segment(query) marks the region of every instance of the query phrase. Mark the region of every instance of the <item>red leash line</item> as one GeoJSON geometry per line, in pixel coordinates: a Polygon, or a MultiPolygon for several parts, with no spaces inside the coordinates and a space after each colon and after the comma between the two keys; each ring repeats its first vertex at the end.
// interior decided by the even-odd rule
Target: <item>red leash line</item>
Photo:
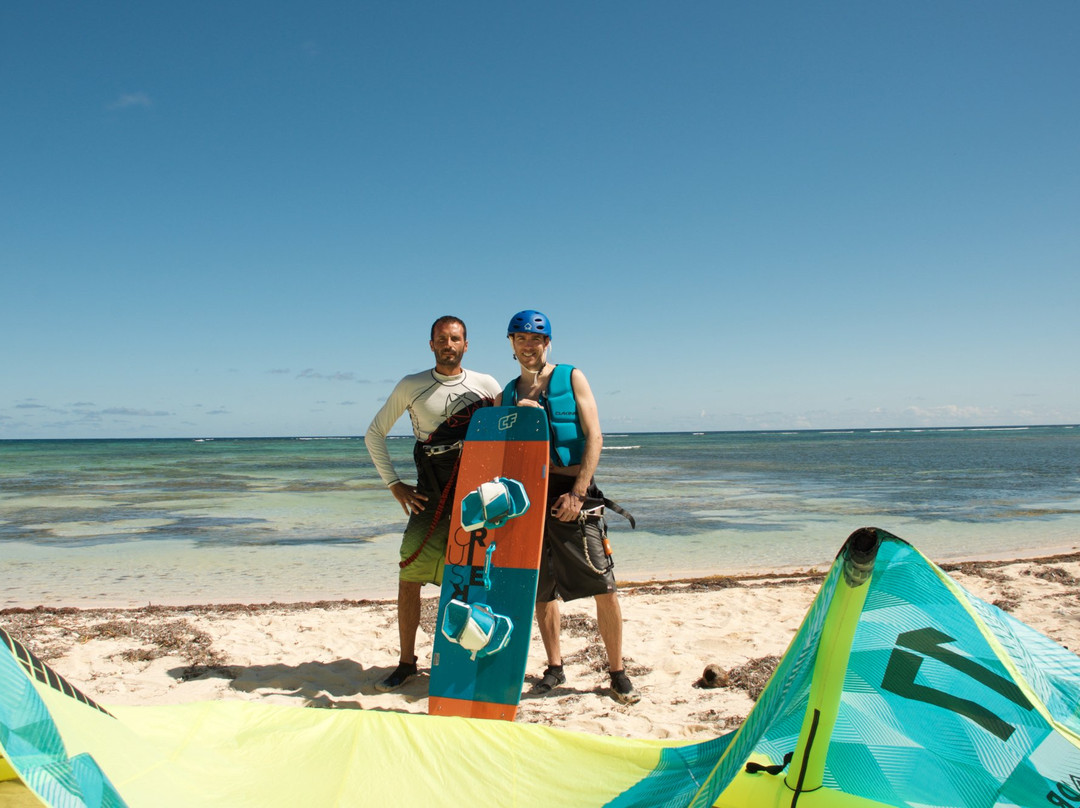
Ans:
{"type": "Polygon", "coordinates": [[[461,459],[461,453],[459,452],[449,479],[443,489],[435,512],[429,525],[426,535],[417,550],[407,559],[399,562],[399,568],[403,569],[415,561],[423,550],[431,536],[444,510],[449,493],[453,489],[461,459]]]}

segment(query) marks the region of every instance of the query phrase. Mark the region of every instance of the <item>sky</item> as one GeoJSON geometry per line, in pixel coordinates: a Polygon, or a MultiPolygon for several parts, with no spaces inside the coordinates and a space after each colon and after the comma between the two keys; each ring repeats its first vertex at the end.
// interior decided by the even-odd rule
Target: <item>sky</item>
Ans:
{"type": "Polygon", "coordinates": [[[1080,423],[1080,4],[1073,1],[711,2],[279,2],[8,2],[0,6],[0,439],[361,435],[399,377],[433,365],[428,339],[432,320],[451,313],[468,323],[466,366],[508,382],[518,371],[504,334],[519,309],[541,309],[553,323],[552,359],[582,369],[596,394],[604,432],[881,428],[1080,423]]]}

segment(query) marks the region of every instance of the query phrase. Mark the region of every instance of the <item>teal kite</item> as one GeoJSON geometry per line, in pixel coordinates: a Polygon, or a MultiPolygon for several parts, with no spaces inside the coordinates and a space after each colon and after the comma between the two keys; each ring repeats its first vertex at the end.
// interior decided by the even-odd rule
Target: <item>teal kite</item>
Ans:
{"type": "Polygon", "coordinates": [[[741,728],[702,743],[600,737],[531,724],[357,710],[327,711],[235,701],[144,707],[102,706],[78,691],[0,629],[0,805],[111,808],[442,805],[671,807],[784,808],[927,808],[1080,807],[1080,658],[998,609],[969,594],[917,550],[884,530],[864,528],[849,536],[773,676],[741,728]]]}

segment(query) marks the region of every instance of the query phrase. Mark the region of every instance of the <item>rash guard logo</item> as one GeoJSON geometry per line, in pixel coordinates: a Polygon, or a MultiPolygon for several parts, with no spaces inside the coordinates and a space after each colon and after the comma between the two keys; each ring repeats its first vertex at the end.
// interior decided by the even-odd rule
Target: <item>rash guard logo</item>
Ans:
{"type": "Polygon", "coordinates": [[[472,415],[481,403],[482,399],[476,393],[469,392],[461,394],[448,396],[444,406],[444,420],[453,427],[462,423],[467,424],[472,415]]]}

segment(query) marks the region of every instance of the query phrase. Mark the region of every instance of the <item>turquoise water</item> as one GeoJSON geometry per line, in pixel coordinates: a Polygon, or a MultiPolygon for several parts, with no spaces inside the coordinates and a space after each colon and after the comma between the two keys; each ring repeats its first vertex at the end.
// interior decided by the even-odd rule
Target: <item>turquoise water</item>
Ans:
{"type": "MultiPolygon", "coordinates": [[[[394,593],[398,543],[405,516],[374,473],[360,437],[318,439],[55,441],[0,441],[0,571],[6,583],[0,605],[123,604],[387,597],[394,593]]],[[[619,578],[623,580],[826,566],[851,530],[873,524],[906,538],[936,560],[1071,550],[1080,543],[1080,427],[1023,427],[985,429],[628,434],[607,434],[597,483],[638,518],[636,532],[616,516],[610,522],[619,578]]],[[[411,438],[390,441],[392,455],[402,471],[411,469],[411,438]]]]}

